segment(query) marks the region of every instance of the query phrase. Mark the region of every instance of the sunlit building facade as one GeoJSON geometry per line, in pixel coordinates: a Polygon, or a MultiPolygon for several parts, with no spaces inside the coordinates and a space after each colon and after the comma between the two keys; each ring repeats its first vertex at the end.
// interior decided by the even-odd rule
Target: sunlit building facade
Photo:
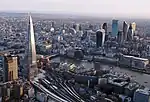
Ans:
{"type": "Polygon", "coordinates": [[[136,28],[136,23],[134,22],[133,21],[132,26],[133,32],[135,32],[136,28]]]}
{"type": "Polygon", "coordinates": [[[18,57],[16,56],[6,55],[2,55],[4,56],[0,56],[1,60],[3,64],[2,66],[4,74],[3,75],[3,82],[13,81],[18,79],[18,57]]]}
{"type": "Polygon", "coordinates": [[[25,58],[26,62],[27,74],[27,79],[30,80],[34,78],[34,75],[35,77],[38,71],[37,68],[36,55],[35,40],[34,30],[33,25],[32,17],[30,15],[29,20],[28,31],[28,35],[27,44],[28,44],[26,52],[26,58],[25,56],[26,60],[25,58]]]}

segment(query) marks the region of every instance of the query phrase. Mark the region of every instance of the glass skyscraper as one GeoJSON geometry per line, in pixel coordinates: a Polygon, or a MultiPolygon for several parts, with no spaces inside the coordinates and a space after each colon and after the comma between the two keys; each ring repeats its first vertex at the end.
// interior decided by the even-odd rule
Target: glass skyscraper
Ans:
{"type": "Polygon", "coordinates": [[[97,48],[102,47],[104,46],[105,38],[105,30],[103,29],[101,29],[97,31],[96,34],[96,44],[97,48]]]}
{"type": "Polygon", "coordinates": [[[125,42],[127,39],[128,26],[127,22],[125,20],[123,23],[123,38],[125,42]]]}
{"type": "Polygon", "coordinates": [[[112,37],[116,37],[118,33],[118,20],[112,20],[112,37]]]}
{"type": "Polygon", "coordinates": [[[29,17],[28,33],[27,45],[29,45],[27,47],[25,61],[26,61],[27,75],[27,79],[29,80],[33,79],[35,75],[36,75],[38,70],[37,70],[36,55],[35,40],[34,30],[33,25],[32,17],[30,16],[29,17]]]}
{"type": "Polygon", "coordinates": [[[133,31],[132,24],[130,24],[127,35],[127,41],[132,41],[133,39],[133,33],[134,35],[133,31]]]}
{"type": "Polygon", "coordinates": [[[103,29],[105,30],[105,41],[109,40],[108,39],[108,35],[107,28],[107,23],[103,23],[102,28],[103,29]]]}

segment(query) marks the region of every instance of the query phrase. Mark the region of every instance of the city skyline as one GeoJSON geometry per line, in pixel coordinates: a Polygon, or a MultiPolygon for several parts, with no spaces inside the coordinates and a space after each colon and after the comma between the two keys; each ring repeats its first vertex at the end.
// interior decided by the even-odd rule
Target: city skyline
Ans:
{"type": "MultiPolygon", "coordinates": [[[[93,17],[92,15],[86,16],[82,15],[58,14],[38,13],[32,12],[28,14],[26,12],[0,12],[0,34],[1,32],[0,41],[0,80],[1,84],[0,89],[0,99],[3,102],[55,102],[103,102],[107,101],[116,102],[125,101],[132,102],[149,102],[150,92],[150,40],[150,20],[146,19],[123,18],[103,17],[93,17]]],[[[35,8],[34,2],[28,2],[35,8]]],[[[61,2],[64,0],[56,2],[61,2]]]]}
{"type": "Polygon", "coordinates": [[[132,18],[130,17],[143,18],[149,18],[150,16],[150,11],[148,10],[150,6],[150,4],[148,0],[145,0],[144,2],[141,0],[138,1],[138,2],[135,0],[129,1],[131,0],[112,0],[114,1],[107,0],[103,1],[95,0],[94,1],[88,0],[29,0],[24,1],[16,0],[11,1],[9,0],[1,0],[0,7],[1,5],[0,11],[26,12],[31,12],[50,13],[61,13],[84,15],[100,16],[105,17],[103,16],[116,17],[127,17],[132,18]],[[34,3],[34,7],[33,5],[34,3]],[[82,6],[82,10],[81,8],[82,6]]]}

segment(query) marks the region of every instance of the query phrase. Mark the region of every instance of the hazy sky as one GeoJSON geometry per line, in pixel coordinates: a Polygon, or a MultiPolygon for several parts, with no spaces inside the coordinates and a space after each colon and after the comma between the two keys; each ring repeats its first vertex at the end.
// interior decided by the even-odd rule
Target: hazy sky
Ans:
{"type": "Polygon", "coordinates": [[[134,16],[150,18],[150,1],[148,0],[0,0],[0,11],[30,11],[28,12],[32,11],[48,13],[69,13],[88,14],[93,14],[97,16],[102,16],[100,15],[104,14],[115,17],[116,16],[121,16],[130,17],[134,16]]]}

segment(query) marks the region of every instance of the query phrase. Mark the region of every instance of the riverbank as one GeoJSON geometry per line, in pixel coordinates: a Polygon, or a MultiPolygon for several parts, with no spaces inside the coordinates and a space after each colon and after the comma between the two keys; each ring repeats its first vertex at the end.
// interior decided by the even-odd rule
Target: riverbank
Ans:
{"type": "Polygon", "coordinates": [[[140,84],[150,88],[150,75],[148,74],[140,73],[142,72],[132,71],[131,69],[123,67],[115,66],[111,64],[106,64],[99,62],[98,62],[99,64],[96,63],[92,61],[77,60],[70,58],[60,57],[56,57],[50,60],[53,62],[62,63],[74,64],[76,66],[83,66],[87,69],[92,69],[90,68],[99,69],[105,69],[107,70],[108,69],[109,71],[111,66],[112,68],[111,70],[118,73],[123,73],[128,75],[131,76],[132,79],[140,83],[140,84]]]}
{"type": "Polygon", "coordinates": [[[79,60],[77,61],[81,60],[79,61],[83,60],[87,60],[89,62],[99,62],[104,64],[111,65],[122,68],[126,68],[126,69],[140,73],[149,74],[150,76],[150,70],[146,69],[142,69],[141,67],[141,69],[132,67],[130,66],[119,63],[119,61],[117,59],[113,58],[101,57],[97,57],[93,56],[92,59],[88,59],[84,58],[82,59],[78,59],[74,57],[70,57],[65,55],[60,55],[60,57],[63,57],[75,60],[79,60]]]}

